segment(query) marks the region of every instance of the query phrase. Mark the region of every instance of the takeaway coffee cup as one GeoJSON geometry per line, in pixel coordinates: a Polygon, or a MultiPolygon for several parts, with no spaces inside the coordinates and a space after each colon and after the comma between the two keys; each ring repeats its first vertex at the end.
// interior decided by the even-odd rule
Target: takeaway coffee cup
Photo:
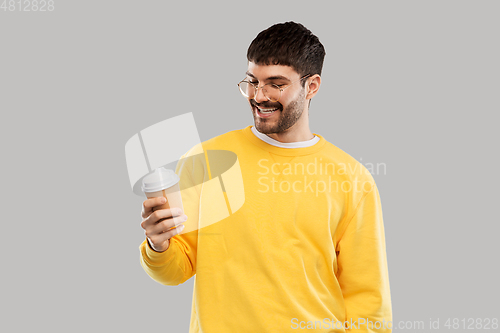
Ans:
{"type": "Polygon", "coordinates": [[[153,211],[161,209],[180,208],[184,211],[180,192],[179,183],[180,177],[172,170],[161,167],[158,168],[152,173],[143,178],[142,185],[142,189],[147,198],[164,197],[168,200],[165,204],[153,208],[153,211]]]}

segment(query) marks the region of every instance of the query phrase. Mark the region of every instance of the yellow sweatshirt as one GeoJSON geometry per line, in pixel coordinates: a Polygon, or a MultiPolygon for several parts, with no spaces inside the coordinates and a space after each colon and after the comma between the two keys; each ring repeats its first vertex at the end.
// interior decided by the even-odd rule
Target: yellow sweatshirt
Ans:
{"type": "MultiPolygon", "coordinates": [[[[372,177],[366,168],[350,156],[317,134],[320,139],[314,146],[292,149],[273,146],[256,137],[249,127],[233,131],[201,143],[202,153],[194,156],[195,149],[191,150],[178,165],[176,172],[180,177],[184,210],[188,218],[185,230],[170,240],[170,246],[165,252],[159,253],[152,250],[146,240],[140,245],[141,265],[152,279],[166,285],[179,285],[196,274],[189,333],[295,332],[304,330],[318,332],[390,332],[392,316],[383,222],[379,193],[372,177]],[[209,167],[213,164],[210,154],[215,151],[227,151],[234,155],[241,171],[242,204],[240,208],[214,220],[214,216],[224,209],[199,204],[206,198],[218,197],[214,186],[207,185],[225,170],[209,167]]],[[[235,200],[229,192],[234,193],[235,185],[220,178],[227,207],[235,200]]]]}

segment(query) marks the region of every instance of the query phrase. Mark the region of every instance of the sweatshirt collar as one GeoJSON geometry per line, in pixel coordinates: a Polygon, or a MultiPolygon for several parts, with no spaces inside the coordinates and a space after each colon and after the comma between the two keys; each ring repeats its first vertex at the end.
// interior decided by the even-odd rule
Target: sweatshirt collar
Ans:
{"type": "Polygon", "coordinates": [[[260,148],[274,154],[285,156],[293,156],[308,155],[316,152],[325,146],[326,141],[321,135],[314,133],[315,138],[307,141],[291,143],[294,144],[298,144],[300,147],[289,147],[291,146],[285,147],[279,146],[272,144],[277,142],[281,144],[285,144],[270,138],[263,134],[255,130],[251,124],[242,130],[245,136],[254,144],[260,148]],[[270,141],[257,135],[261,134],[267,137],[270,141]],[[256,134],[254,130],[257,132],[256,134]]]}
{"type": "Polygon", "coordinates": [[[292,148],[301,148],[308,147],[312,146],[317,143],[320,139],[319,137],[315,135],[314,138],[306,141],[292,142],[288,142],[286,143],[280,142],[260,132],[253,126],[251,126],[251,130],[254,135],[259,138],[263,141],[271,145],[278,147],[291,149],[292,148]]]}

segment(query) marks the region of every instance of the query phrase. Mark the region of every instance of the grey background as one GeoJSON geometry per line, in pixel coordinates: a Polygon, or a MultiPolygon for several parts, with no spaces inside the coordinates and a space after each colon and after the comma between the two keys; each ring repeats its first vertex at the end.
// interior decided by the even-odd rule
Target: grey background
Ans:
{"type": "Polygon", "coordinates": [[[193,279],[178,287],[161,286],[148,277],[139,264],[139,245],[145,237],[139,225],[142,199],[130,191],[123,146],[131,136],[154,123],[188,112],[193,112],[202,141],[253,124],[252,113],[235,86],[245,75],[247,47],[256,34],[274,23],[292,20],[302,23],[320,38],[327,51],[321,89],[311,104],[310,121],[311,129],[364,163],[386,163],[386,173],[374,175],[381,194],[385,222],[394,322],[440,320],[442,330],[446,318],[498,318],[498,223],[498,130],[500,57],[498,16],[500,5],[497,1],[424,1],[246,2],[241,4],[234,2],[95,1],[55,1],[55,12],[0,12],[0,105],[2,117],[2,233],[1,331],[32,332],[48,329],[52,332],[188,332],[193,279]]]}

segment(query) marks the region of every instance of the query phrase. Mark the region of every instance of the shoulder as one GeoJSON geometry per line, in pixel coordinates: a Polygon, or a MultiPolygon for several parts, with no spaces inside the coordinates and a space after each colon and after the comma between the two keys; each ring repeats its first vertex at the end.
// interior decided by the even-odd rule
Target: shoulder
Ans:
{"type": "Polygon", "coordinates": [[[221,150],[228,149],[232,146],[237,145],[240,141],[244,139],[243,129],[239,129],[237,130],[233,130],[225,133],[204,141],[194,146],[188,151],[183,155],[184,157],[191,156],[203,153],[207,150],[221,150]]]}
{"type": "Polygon", "coordinates": [[[237,160],[236,149],[243,138],[242,130],[233,130],[197,144],[194,146],[182,156],[176,170],[181,171],[185,170],[192,174],[192,178],[196,178],[200,182],[207,178],[207,172],[211,173],[212,177],[226,171],[234,165],[237,160]]]}
{"type": "Polygon", "coordinates": [[[349,180],[354,181],[366,181],[374,183],[373,177],[369,170],[362,163],[340,148],[328,141],[327,140],[323,152],[324,156],[327,161],[333,164],[334,170],[337,175],[342,175],[349,180]]]}
{"type": "Polygon", "coordinates": [[[233,130],[217,136],[203,142],[202,144],[205,149],[222,149],[227,148],[244,139],[243,129],[239,129],[237,130],[233,130]]]}

